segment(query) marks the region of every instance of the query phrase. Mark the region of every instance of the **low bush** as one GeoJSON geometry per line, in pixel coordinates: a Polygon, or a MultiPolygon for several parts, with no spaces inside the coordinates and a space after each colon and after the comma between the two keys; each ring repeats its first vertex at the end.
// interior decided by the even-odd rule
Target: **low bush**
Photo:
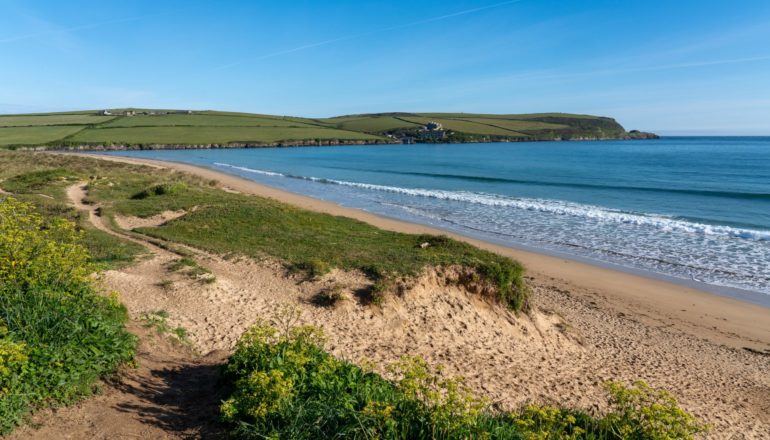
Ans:
{"type": "Polygon", "coordinates": [[[3,183],[4,188],[8,191],[19,194],[29,193],[39,191],[49,185],[53,182],[64,181],[72,178],[73,173],[68,170],[59,168],[54,169],[40,170],[14,176],[3,183]]]}
{"type": "Polygon", "coordinates": [[[517,412],[503,413],[492,410],[487,401],[477,397],[465,386],[462,378],[448,377],[439,369],[433,370],[422,358],[405,357],[388,368],[394,379],[390,381],[371,371],[333,357],[323,349],[324,338],[320,329],[310,326],[269,325],[263,322],[253,327],[242,336],[225,369],[224,378],[232,391],[221,407],[221,414],[234,439],[315,439],[319,438],[438,439],[613,439],[659,440],[670,439],[691,439],[706,428],[679,407],[667,393],[653,389],[641,382],[628,389],[617,382],[608,384],[610,411],[602,418],[584,412],[547,406],[529,405],[517,412]]]}
{"type": "Polygon", "coordinates": [[[154,196],[171,195],[177,194],[187,189],[187,185],[181,182],[176,182],[174,183],[169,183],[159,184],[141,191],[133,195],[131,199],[139,200],[154,196]]]}
{"type": "Polygon", "coordinates": [[[136,341],[124,328],[127,312],[114,295],[109,297],[99,295],[93,286],[90,276],[94,269],[85,248],[78,244],[80,236],[73,223],[60,219],[45,220],[32,206],[9,197],[0,202],[0,433],[6,433],[22,420],[23,415],[37,406],[63,404],[90,393],[99,377],[114,371],[118,365],[130,361],[133,357],[136,341]]]}

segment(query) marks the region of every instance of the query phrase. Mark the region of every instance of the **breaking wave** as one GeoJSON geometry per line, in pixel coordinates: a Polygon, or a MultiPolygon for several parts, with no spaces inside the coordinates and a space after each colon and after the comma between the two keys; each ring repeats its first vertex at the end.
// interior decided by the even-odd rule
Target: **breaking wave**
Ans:
{"type": "Polygon", "coordinates": [[[770,241],[770,231],[737,228],[723,225],[713,225],[695,222],[658,215],[633,213],[596,206],[555,200],[519,198],[515,198],[492,194],[475,192],[438,190],[381,185],[305,176],[300,176],[256,169],[223,163],[214,163],[214,165],[267,176],[282,177],[357,188],[372,191],[395,193],[404,195],[490,206],[504,207],[548,213],[556,215],[584,218],[607,223],[619,223],[654,228],[667,232],[681,232],[718,237],[763,241],[770,241]]]}

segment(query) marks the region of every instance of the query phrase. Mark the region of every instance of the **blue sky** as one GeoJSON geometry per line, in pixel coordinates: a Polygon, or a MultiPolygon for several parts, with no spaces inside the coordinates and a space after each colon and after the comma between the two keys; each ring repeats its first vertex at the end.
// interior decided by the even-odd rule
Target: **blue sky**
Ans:
{"type": "Polygon", "coordinates": [[[605,115],[617,118],[628,129],[654,130],[666,134],[770,134],[770,1],[651,0],[389,1],[218,1],[133,1],[129,2],[0,0],[0,114],[132,106],[138,107],[212,109],[308,116],[320,116],[383,111],[454,111],[500,113],[559,111],[605,115]]]}

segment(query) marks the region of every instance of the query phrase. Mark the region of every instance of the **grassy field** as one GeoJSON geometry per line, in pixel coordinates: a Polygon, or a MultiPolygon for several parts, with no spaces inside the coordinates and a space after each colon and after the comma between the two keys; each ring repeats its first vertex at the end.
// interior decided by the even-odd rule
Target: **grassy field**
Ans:
{"type": "Polygon", "coordinates": [[[0,127],[0,146],[11,145],[30,145],[37,146],[63,139],[83,129],[85,126],[76,126],[67,125],[63,126],[43,126],[21,127],[0,127]]]}
{"type": "Polygon", "coordinates": [[[147,145],[234,144],[267,145],[284,142],[313,144],[319,141],[339,141],[394,142],[403,137],[420,138],[420,132],[426,123],[433,121],[441,123],[447,133],[442,142],[544,140],[560,139],[621,138],[627,136],[625,129],[612,119],[588,115],[553,113],[506,115],[460,113],[388,113],[353,115],[318,119],[232,112],[201,111],[190,114],[161,110],[129,109],[138,113],[134,116],[125,116],[126,109],[114,109],[115,116],[100,116],[98,111],[25,115],[12,115],[0,116],[0,146],[14,147],[48,145],[54,147],[67,147],[108,143],[118,145],[147,145]]]}
{"type": "Polygon", "coordinates": [[[335,118],[327,121],[333,123],[335,127],[341,128],[346,130],[359,131],[369,133],[381,133],[399,128],[418,128],[422,125],[389,116],[379,116],[376,117],[335,118]]]}
{"type": "MultiPolygon", "coordinates": [[[[472,122],[467,120],[455,119],[448,119],[424,117],[405,117],[402,119],[421,125],[427,124],[429,122],[434,121],[442,124],[445,129],[468,134],[489,135],[506,136],[517,137],[523,134],[514,131],[488,124],[484,122],[472,122]]],[[[485,121],[482,119],[477,119],[477,121],[485,121]]]]}
{"type": "Polygon", "coordinates": [[[284,141],[296,141],[320,139],[325,140],[376,140],[381,138],[370,134],[317,127],[245,127],[195,126],[186,127],[176,126],[158,126],[156,127],[136,127],[87,129],[69,138],[70,142],[83,143],[174,144],[245,143],[270,143],[284,141]]]}
{"type": "Polygon", "coordinates": [[[38,116],[20,115],[18,116],[0,116],[0,127],[17,127],[40,126],[82,125],[99,124],[110,120],[114,118],[113,116],[81,115],[58,115],[38,116]]]}
{"type": "Polygon", "coordinates": [[[111,235],[92,227],[83,214],[69,205],[65,195],[65,187],[107,171],[100,167],[86,166],[82,163],[64,158],[59,159],[49,156],[5,152],[0,154],[0,188],[13,194],[17,199],[34,204],[39,212],[47,218],[59,217],[75,222],[84,233],[83,242],[92,257],[94,262],[111,268],[124,266],[134,261],[136,257],[144,252],[144,248],[137,244],[118,239],[111,235]]]}
{"type": "Polygon", "coordinates": [[[498,118],[465,118],[464,121],[494,126],[508,130],[520,132],[524,131],[555,130],[569,128],[569,126],[562,124],[556,124],[543,122],[533,121],[514,120],[498,118]]]}
{"type": "Polygon", "coordinates": [[[371,277],[375,286],[371,299],[376,301],[403,281],[408,280],[430,267],[457,267],[466,272],[462,282],[471,283],[518,311],[527,307],[528,295],[523,279],[523,268],[514,260],[444,237],[406,234],[385,231],[352,219],[307,211],[268,199],[225,192],[199,179],[181,174],[73,156],[17,152],[0,152],[0,188],[40,200],[39,192],[60,201],[65,187],[79,180],[89,180],[89,198],[101,205],[103,215],[108,217],[115,214],[147,217],[169,210],[188,210],[188,214],[157,228],[142,229],[138,231],[152,237],[187,244],[219,254],[244,255],[257,258],[272,257],[284,262],[288,268],[314,276],[335,268],[362,270],[371,277]],[[430,244],[426,249],[419,245],[426,242],[430,244]]]}
{"type": "Polygon", "coordinates": [[[123,117],[106,124],[102,125],[102,127],[110,128],[115,127],[154,127],[159,126],[218,127],[254,127],[258,126],[271,127],[314,127],[305,123],[277,118],[270,118],[251,116],[217,115],[200,114],[186,115],[175,115],[141,115],[133,117],[123,117]]]}

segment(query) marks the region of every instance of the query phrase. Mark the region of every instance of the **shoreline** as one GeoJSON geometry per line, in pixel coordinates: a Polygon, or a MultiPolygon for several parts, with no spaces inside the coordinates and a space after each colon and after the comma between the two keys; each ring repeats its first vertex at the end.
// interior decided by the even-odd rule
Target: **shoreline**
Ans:
{"type": "Polygon", "coordinates": [[[569,259],[526,250],[512,248],[448,231],[418,224],[384,217],[364,211],[270,187],[241,177],[199,166],[175,162],[81,153],[73,153],[82,156],[125,163],[171,169],[218,181],[225,186],[240,192],[269,198],[308,210],[353,218],[383,229],[405,233],[445,235],[520,261],[527,269],[528,278],[537,285],[551,287],[582,298],[590,302],[655,326],[674,327],[686,333],[734,348],[747,348],[770,354],[770,309],[753,303],[701,290],[694,287],[569,259]]]}
{"type": "MultiPolygon", "coordinates": [[[[52,145],[21,144],[5,146],[22,151],[35,151],[59,153],[81,153],[85,154],[120,151],[167,150],[233,149],[284,148],[308,147],[349,146],[376,146],[403,145],[405,142],[387,138],[379,139],[340,139],[318,140],[291,140],[271,142],[232,142],[189,144],[169,144],[153,143],[143,144],[121,143],[112,144],[96,143],[86,143],[64,146],[56,144],[52,145]]],[[[493,143],[562,142],[619,141],[632,141],[657,140],[662,137],[653,133],[642,132],[642,135],[633,135],[628,132],[626,136],[610,137],[582,136],[567,138],[533,138],[529,139],[517,138],[494,138],[474,140],[447,140],[439,142],[426,142],[422,141],[406,142],[407,144],[447,145],[462,144],[493,143]]]]}

